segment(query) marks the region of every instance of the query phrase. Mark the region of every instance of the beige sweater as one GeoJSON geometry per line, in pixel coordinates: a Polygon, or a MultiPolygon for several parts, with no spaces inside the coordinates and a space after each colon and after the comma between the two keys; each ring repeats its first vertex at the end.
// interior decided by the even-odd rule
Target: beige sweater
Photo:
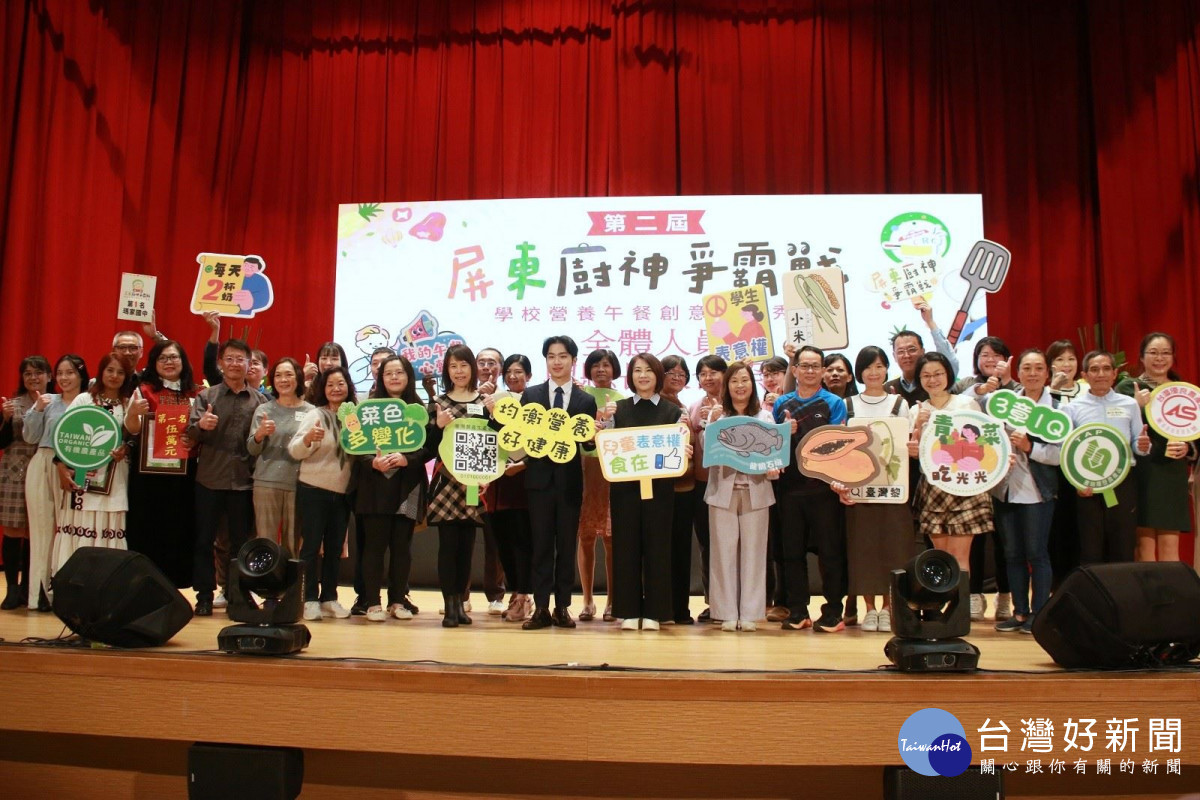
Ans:
{"type": "Polygon", "coordinates": [[[300,483],[338,493],[346,493],[349,484],[354,459],[342,453],[339,441],[339,429],[331,412],[324,408],[316,408],[306,414],[288,445],[288,453],[301,463],[298,478],[300,483]],[[326,435],[318,442],[310,446],[304,443],[304,436],[315,427],[319,419],[326,435]]]}

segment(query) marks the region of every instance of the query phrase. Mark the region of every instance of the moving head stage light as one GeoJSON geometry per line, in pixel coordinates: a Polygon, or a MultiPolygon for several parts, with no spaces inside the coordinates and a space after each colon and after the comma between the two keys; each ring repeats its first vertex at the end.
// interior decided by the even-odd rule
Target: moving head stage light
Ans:
{"type": "Polygon", "coordinates": [[[218,648],[225,652],[267,655],[285,655],[303,650],[311,641],[310,631],[302,624],[295,624],[302,618],[304,585],[302,561],[287,558],[288,553],[272,540],[255,537],[242,546],[229,573],[227,614],[229,619],[247,624],[227,626],[218,635],[218,648]],[[261,607],[254,595],[262,600],[261,607]]]}
{"type": "Polygon", "coordinates": [[[969,583],[967,574],[962,572],[954,557],[945,551],[929,549],[913,558],[904,570],[892,570],[890,588],[893,636],[885,646],[885,654],[900,671],[973,671],[978,667],[979,649],[961,638],[970,632],[969,583]]]}

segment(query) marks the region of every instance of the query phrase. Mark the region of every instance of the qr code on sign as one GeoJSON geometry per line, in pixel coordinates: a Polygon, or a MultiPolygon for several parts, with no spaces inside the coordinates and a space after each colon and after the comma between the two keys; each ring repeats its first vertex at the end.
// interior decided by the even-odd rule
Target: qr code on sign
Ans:
{"type": "Polygon", "coordinates": [[[459,473],[494,474],[498,467],[498,440],[496,432],[482,431],[456,431],[454,435],[454,471],[459,473]]]}

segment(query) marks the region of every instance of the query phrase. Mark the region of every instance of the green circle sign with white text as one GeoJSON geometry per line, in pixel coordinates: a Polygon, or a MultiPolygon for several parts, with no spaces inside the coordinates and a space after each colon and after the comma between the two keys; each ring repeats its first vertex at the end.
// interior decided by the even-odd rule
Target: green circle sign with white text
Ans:
{"type": "Polygon", "coordinates": [[[1127,439],[1114,427],[1101,423],[1090,423],[1077,427],[1063,443],[1061,453],[1061,468],[1069,483],[1078,489],[1090,489],[1098,494],[1110,491],[1122,483],[1130,471],[1133,454],[1127,439]]]}
{"type": "Polygon", "coordinates": [[[121,445],[122,440],[120,426],[112,413],[95,405],[70,408],[57,422],[53,435],[53,445],[55,454],[59,460],[73,469],[77,475],[76,482],[82,486],[85,473],[103,466],[111,460],[113,450],[121,445]]]}

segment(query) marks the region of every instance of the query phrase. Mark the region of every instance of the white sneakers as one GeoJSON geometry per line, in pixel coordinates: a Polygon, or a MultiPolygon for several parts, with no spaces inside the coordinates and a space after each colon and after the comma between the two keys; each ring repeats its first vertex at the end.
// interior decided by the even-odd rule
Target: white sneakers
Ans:
{"type": "Polygon", "coordinates": [[[373,622],[385,622],[388,618],[389,614],[385,612],[381,605],[376,605],[368,608],[365,615],[366,619],[373,622]]]}
{"type": "Polygon", "coordinates": [[[641,619],[642,630],[647,630],[656,631],[660,630],[660,625],[657,620],[649,619],[641,619]]]}
{"type": "Polygon", "coordinates": [[[304,605],[304,609],[303,618],[307,621],[318,621],[322,618],[320,602],[315,601],[307,601],[304,605]]]}
{"type": "Polygon", "coordinates": [[[891,632],[892,629],[891,624],[890,611],[886,609],[878,611],[878,625],[877,630],[881,632],[891,632]]]}
{"type": "Polygon", "coordinates": [[[622,620],[620,627],[621,630],[630,631],[630,630],[634,631],[638,630],[640,620],[636,618],[622,620]]]}
{"type": "Polygon", "coordinates": [[[337,601],[327,601],[320,603],[321,613],[323,617],[333,617],[339,619],[344,619],[350,617],[350,612],[337,601]]]}
{"type": "Polygon", "coordinates": [[[740,624],[742,632],[753,632],[757,630],[757,626],[755,621],[742,621],[740,624]]]}
{"type": "Polygon", "coordinates": [[[399,620],[411,620],[413,616],[412,612],[407,609],[404,605],[397,603],[389,605],[387,613],[399,620]]]}
{"type": "Polygon", "coordinates": [[[489,603],[487,613],[491,616],[498,616],[504,613],[506,606],[502,600],[497,600],[489,603]]]}
{"type": "Polygon", "coordinates": [[[214,609],[226,608],[228,604],[227,599],[223,591],[221,591],[216,593],[213,599],[212,605],[214,609]]]}
{"type": "Polygon", "coordinates": [[[880,612],[874,609],[868,609],[865,613],[862,619],[860,627],[862,631],[874,632],[879,630],[879,620],[880,612]]]}
{"type": "Polygon", "coordinates": [[[970,617],[972,621],[984,621],[987,606],[985,597],[981,594],[970,594],[970,617]]]}
{"type": "Polygon", "coordinates": [[[1008,620],[1012,617],[1012,600],[1011,593],[998,593],[996,598],[995,617],[997,622],[1008,620]]]}
{"type": "Polygon", "coordinates": [[[725,632],[735,632],[738,627],[737,620],[726,620],[721,622],[721,630],[725,632]]]}

